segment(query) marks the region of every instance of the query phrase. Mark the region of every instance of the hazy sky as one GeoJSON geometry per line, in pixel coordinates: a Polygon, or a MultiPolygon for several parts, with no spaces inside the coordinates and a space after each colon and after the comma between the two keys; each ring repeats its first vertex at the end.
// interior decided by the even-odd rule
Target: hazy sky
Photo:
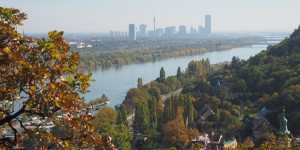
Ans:
{"type": "Polygon", "coordinates": [[[108,32],[112,30],[127,31],[129,23],[140,24],[148,24],[148,30],[153,29],[153,16],[156,15],[156,27],[164,27],[173,25],[177,26],[182,24],[187,26],[189,31],[190,26],[197,27],[204,24],[204,14],[212,14],[212,32],[251,31],[291,31],[300,25],[300,0],[0,0],[0,6],[5,7],[14,7],[20,9],[28,14],[28,19],[24,23],[24,27],[20,28],[26,32],[40,32],[45,33],[51,30],[63,30],[67,32],[108,32]]]}

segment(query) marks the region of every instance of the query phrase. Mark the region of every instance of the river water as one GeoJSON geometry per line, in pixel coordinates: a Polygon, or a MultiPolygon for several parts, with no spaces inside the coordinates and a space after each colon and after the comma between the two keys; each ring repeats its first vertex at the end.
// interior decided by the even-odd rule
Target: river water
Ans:
{"type": "Polygon", "coordinates": [[[97,81],[93,82],[89,88],[90,92],[84,95],[87,102],[98,97],[101,97],[104,93],[110,100],[109,106],[113,107],[118,104],[122,103],[125,97],[128,90],[133,87],[137,87],[137,81],[139,77],[142,77],[144,84],[156,79],[159,75],[161,67],[164,67],[167,76],[176,75],[177,69],[180,66],[182,71],[187,67],[189,62],[193,60],[199,60],[208,58],[212,64],[214,64],[226,61],[231,61],[233,56],[239,57],[241,59],[247,59],[252,56],[266,49],[268,45],[264,44],[260,45],[254,45],[247,47],[243,47],[222,51],[208,52],[201,55],[189,56],[182,57],[178,58],[172,58],[164,60],[158,61],[139,64],[131,64],[120,66],[113,66],[106,68],[99,68],[91,70],[85,72],[92,72],[93,76],[91,77],[97,81]]]}

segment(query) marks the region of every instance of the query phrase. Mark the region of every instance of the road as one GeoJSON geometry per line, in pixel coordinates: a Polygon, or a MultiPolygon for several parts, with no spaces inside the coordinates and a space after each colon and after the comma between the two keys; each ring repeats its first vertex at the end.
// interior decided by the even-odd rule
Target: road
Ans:
{"type": "Polygon", "coordinates": [[[183,89],[181,88],[168,94],[162,95],[161,98],[163,102],[167,100],[167,98],[171,97],[173,95],[181,94],[181,93],[183,89]]]}

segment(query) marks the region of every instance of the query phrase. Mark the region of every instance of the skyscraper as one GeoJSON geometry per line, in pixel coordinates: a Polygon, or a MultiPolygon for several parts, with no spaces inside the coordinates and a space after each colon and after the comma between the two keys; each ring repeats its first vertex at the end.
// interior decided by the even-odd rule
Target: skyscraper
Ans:
{"type": "Polygon", "coordinates": [[[143,24],[142,24],[140,25],[139,26],[139,36],[141,37],[145,37],[146,35],[146,31],[147,25],[143,24]]]}
{"type": "Polygon", "coordinates": [[[205,15],[205,29],[207,34],[210,35],[211,33],[211,15],[205,15]]]}
{"type": "Polygon", "coordinates": [[[176,34],[176,26],[169,26],[171,27],[166,27],[165,30],[165,35],[167,36],[171,36],[175,34],[176,34]]]}
{"type": "Polygon", "coordinates": [[[135,24],[129,24],[129,30],[128,34],[129,32],[128,36],[129,34],[129,39],[132,40],[136,40],[136,33],[135,24]]]}
{"type": "Polygon", "coordinates": [[[180,25],[179,28],[179,34],[181,35],[185,35],[186,33],[186,26],[182,25],[180,25]]]}

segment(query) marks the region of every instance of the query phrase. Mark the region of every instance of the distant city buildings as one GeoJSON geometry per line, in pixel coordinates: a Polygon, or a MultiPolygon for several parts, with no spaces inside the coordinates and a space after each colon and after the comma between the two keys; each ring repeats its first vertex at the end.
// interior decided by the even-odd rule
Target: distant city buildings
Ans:
{"type": "Polygon", "coordinates": [[[129,39],[132,40],[136,40],[136,31],[135,24],[129,24],[129,30],[128,34],[129,32],[128,36],[129,34],[129,39]]]}
{"type": "Polygon", "coordinates": [[[176,34],[176,26],[169,26],[171,27],[166,27],[165,30],[165,35],[167,36],[171,36],[176,34]]]}
{"type": "Polygon", "coordinates": [[[112,31],[111,29],[110,34],[110,36],[113,37],[123,37],[127,36],[127,32],[121,31],[112,31]]]}
{"type": "MultiPolygon", "coordinates": [[[[205,15],[205,20],[204,25],[200,25],[197,27],[190,27],[190,32],[187,31],[187,27],[186,25],[182,25],[178,26],[178,31],[176,30],[177,28],[176,26],[170,26],[163,28],[157,28],[156,25],[156,19],[154,15],[153,22],[153,30],[146,31],[148,26],[145,24],[141,24],[138,26],[138,30],[137,32],[137,27],[133,24],[129,24],[128,37],[131,40],[136,40],[138,36],[139,37],[160,37],[167,36],[165,37],[182,36],[188,36],[190,35],[202,37],[208,37],[210,36],[212,32],[211,21],[211,15],[205,15]]],[[[113,36],[127,36],[127,32],[122,32],[114,31],[116,32],[111,31],[110,35],[113,36]]]]}

